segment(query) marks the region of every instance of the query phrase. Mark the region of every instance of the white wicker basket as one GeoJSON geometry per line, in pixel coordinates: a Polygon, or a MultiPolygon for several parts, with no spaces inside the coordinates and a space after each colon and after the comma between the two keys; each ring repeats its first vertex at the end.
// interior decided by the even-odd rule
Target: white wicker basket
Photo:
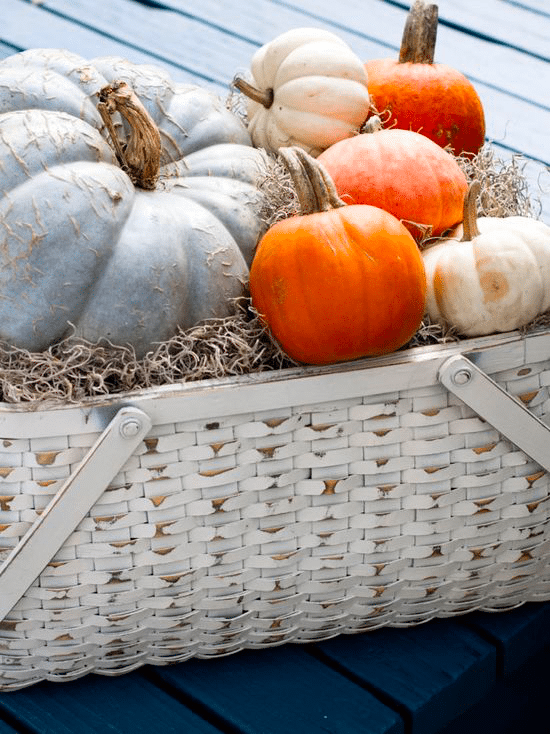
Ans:
{"type": "Polygon", "coordinates": [[[217,381],[204,381],[127,394],[83,404],[35,411],[4,404],[0,406],[0,620],[0,689],[16,689],[44,679],[69,680],[93,671],[114,676],[146,663],[165,664],[193,657],[215,657],[247,648],[310,641],[386,626],[411,626],[431,619],[476,610],[499,610],[550,597],[549,475],[550,433],[543,419],[550,406],[550,332],[522,336],[515,333],[442,346],[413,348],[387,357],[322,368],[300,368],[217,381]]]}

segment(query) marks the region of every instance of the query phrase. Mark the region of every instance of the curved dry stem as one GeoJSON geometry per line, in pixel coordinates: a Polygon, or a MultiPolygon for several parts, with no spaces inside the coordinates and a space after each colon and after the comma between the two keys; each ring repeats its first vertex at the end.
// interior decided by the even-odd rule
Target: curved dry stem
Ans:
{"type": "Polygon", "coordinates": [[[233,86],[247,97],[252,100],[262,105],[268,110],[273,105],[274,94],[273,89],[259,90],[241,77],[235,77],[232,83],[233,86]]]}
{"type": "Polygon", "coordinates": [[[481,186],[478,180],[473,180],[469,186],[464,199],[463,220],[463,236],[461,239],[462,242],[470,241],[480,234],[477,224],[477,199],[481,190],[481,186]]]}
{"type": "Polygon", "coordinates": [[[111,142],[120,165],[128,174],[136,186],[146,189],[154,189],[158,176],[160,166],[161,146],[160,134],[156,125],[144,106],[129,85],[122,81],[116,81],[104,87],[98,93],[99,100],[98,110],[109,132],[111,142]],[[120,113],[128,123],[131,131],[128,141],[122,142],[118,139],[112,120],[112,115],[116,112],[120,113]]]}
{"type": "Polygon", "coordinates": [[[309,214],[317,212],[328,211],[339,207],[346,206],[345,202],[339,197],[334,184],[327,170],[320,162],[298,146],[292,146],[279,149],[279,155],[288,171],[296,191],[302,214],[309,214]]]}

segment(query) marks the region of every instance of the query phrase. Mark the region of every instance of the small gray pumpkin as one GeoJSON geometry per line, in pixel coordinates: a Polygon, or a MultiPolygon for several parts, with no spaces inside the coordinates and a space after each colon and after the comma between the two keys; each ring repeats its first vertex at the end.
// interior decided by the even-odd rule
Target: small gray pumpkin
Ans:
{"type": "Polygon", "coordinates": [[[243,293],[256,244],[265,229],[261,214],[263,198],[258,182],[269,163],[265,153],[252,147],[246,127],[215,95],[199,87],[175,83],[162,69],[111,57],[87,60],[60,49],[32,49],[0,61],[0,186],[3,196],[0,206],[0,342],[38,352],[70,335],[93,342],[106,339],[115,344],[130,344],[139,356],[170,336],[207,318],[230,314],[233,298],[243,293]],[[132,127],[132,115],[117,102],[117,93],[127,91],[139,116],[147,119],[154,146],[148,149],[147,132],[132,127]],[[154,163],[142,178],[133,164],[136,150],[154,163]]]}

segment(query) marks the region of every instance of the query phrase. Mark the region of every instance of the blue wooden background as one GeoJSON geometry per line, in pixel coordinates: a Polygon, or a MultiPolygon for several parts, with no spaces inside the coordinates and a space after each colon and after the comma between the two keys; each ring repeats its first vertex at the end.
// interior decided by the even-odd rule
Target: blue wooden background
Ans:
{"type": "MultiPolygon", "coordinates": [[[[93,675],[65,684],[43,683],[17,692],[0,694],[0,733],[183,733],[228,732],[234,733],[547,732],[546,698],[550,680],[547,663],[550,646],[550,603],[540,602],[497,614],[475,613],[458,618],[436,620],[411,629],[384,629],[361,635],[344,636],[322,643],[245,651],[217,660],[193,660],[167,667],[147,667],[115,679],[93,675]]],[[[177,80],[198,83],[226,96],[234,74],[247,69],[254,50],[288,28],[312,26],[329,28],[343,37],[361,58],[396,57],[409,3],[393,0],[100,0],[0,0],[0,58],[30,47],[66,48],[87,57],[110,54],[123,56],[135,62],[160,64],[177,80]]],[[[463,71],[475,85],[485,108],[488,139],[505,162],[519,153],[537,214],[550,225],[550,0],[440,0],[436,59],[463,71]]]]}

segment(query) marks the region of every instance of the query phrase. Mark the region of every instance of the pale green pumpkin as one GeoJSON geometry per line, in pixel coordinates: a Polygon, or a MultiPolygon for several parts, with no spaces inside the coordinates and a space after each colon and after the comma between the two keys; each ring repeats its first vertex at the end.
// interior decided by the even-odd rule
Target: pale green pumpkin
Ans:
{"type": "MultiPolygon", "coordinates": [[[[197,87],[175,83],[163,69],[147,65],[135,65],[123,59],[107,57],[89,61],[63,50],[33,49],[0,61],[0,186],[3,196],[0,208],[0,341],[36,352],[70,335],[90,341],[103,340],[132,345],[139,356],[176,332],[208,318],[224,316],[233,310],[233,299],[243,293],[255,247],[265,227],[261,215],[263,197],[258,183],[268,164],[266,154],[253,148],[246,128],[215,94],[197,87]],[[140,181],[126,172],[99,109],[99,91],[123,81],[137,96],[157,129],[160,143],[158,170],[151,189],[142,189],[140,181]]],[[[116,109],[109,117],[121,148],[131,140],[131,127],[116,109]]]]}

